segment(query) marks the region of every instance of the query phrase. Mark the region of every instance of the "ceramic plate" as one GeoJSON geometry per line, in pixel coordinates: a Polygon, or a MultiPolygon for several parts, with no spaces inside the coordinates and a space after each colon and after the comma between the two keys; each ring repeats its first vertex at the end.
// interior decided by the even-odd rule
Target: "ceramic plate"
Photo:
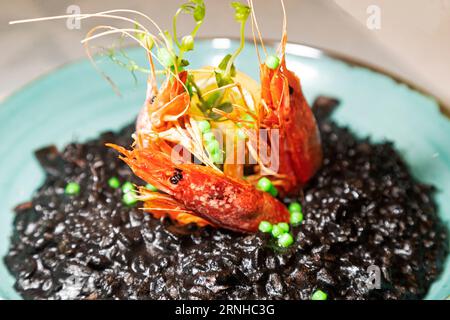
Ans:
{"type": "MultiPolygon", "coordinates": [[[[81,141],[98,136],[102,131],[119,129],[134,119],[144,99],[145,91],[145,80],[143,75],[139,76],[137,85],[130,74],[118,67],[106,62],[100,65],[115,80],[122,92],[121,98],[114,94],[108,84],[100,78],[86,59],[65,66],[32,82],[8,98],[0,106],[0,255],[3,259],[7,251],[12,228],[14,206],[30,199],[34,190],[43,182],[44,175],[33,155],[34,150],[53,143],[61,148],[71,141],[81,141]]],[[[319,50],[295,44],[289,44],[287,48],[288,56],[288,66],[300,76],[307,99],[312,102],[317,95],[328,95],[341,99],[341,106],[333,116],[339,124],[348,126],[360,137],[370,136],[374,141],[391,140],[403,155],[415,176],[423,182],[435,185],[438,190],[435,196],[442,219],[450,227],[450,121],[440,113],[437,100],[413,90],[385,75],[360,66],[356,66],[330,56],[319,50]]],[[[197,41],[195,55],[189,57],[193,68],[207,65],[217,65],[223,55],[236,47],[236,42],[229,39],[212,39],[197,41]]],[[[445,271],[430,289],[427,298],[441,299],[450,294],[450,264],[447,258],[445,271]]],[[[253,48],[249,43],[237,61],[238,68],[257,79],[258,72],[253,48]]],[[[8,272],[2,258],[0,265],[0,298],[19,298],[13,287],[14,279],[8,272]]],[[[129,56],[145,65],[145,55],[140,49],[128,49],[129,56]]]]}

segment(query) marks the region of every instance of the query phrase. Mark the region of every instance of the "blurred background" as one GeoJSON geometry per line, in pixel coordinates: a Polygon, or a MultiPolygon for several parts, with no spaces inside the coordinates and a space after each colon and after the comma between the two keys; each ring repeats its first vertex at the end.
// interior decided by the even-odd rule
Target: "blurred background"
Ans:
{"type": "MultiPolygon", "coordinates": [[[[285,0],[288,17],[289,40],[330,50],[379,67],[413,83],[437,97],[450,113],[450,0],[285,0]]],[[[1,58],[0,63],[0,100],[31,80],[63,64],[86,56],[80,41],[88,30],[100,21],[83,21],[80,29],[68,29],[65,20],[18,25],[7,25],[12,20],[66,14],[70,5],[77,5],[85,13],[121,8],[140,10],[154,18],[161,27],[170,29],[172,16],[184,0],[28,0],[2,1],[0,15],[1,58]]],[[[205,0],[207,7],[207,18],[198,35],[207,37],[216,36],[238,36],[238,26],[233,20],[228,0],[205,0]]],[[[282,14],[278,0],[253,0],[264,38],[279,39],[281,30],[282,14]]],[[[180,19],[180,29],[192,22],[188,19],[180,19]]]]}

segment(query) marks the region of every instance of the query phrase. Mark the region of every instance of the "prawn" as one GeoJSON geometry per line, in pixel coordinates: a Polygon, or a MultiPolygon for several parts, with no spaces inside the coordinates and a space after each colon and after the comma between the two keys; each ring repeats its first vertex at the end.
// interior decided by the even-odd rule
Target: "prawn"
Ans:
{"type": "Polygon", "coordinates": [[[169,156],[158,149],[156,144],[150,144],[145,148],[136,148],[131,151],[117,145],[107,144],[121,153],[120,158],[127,163],[136,175],[145,181],[152,184],[164,193],[146,191],[141,187],[142,198],[145,202],[146,210],[155,211],[154,206],[163,207],[162,211],[178,220],[182,220],[186,223],[194,222],[203,225],[210,224],[239,232],[257,232],[260,221],[269,221],[273,223],[289,221],[289,213],[284,204],[266,192],[259,191],[252,185],[244,180],[240,180],[228,177],[208,167],[195,164],[174,164],[169,156]],[[199,217],[199,220],[192,217],[199,217]]]}
{"type": "MultiPolygon", "coordinates": [[[[314,116],[310,107],[303,94],[299,78],[287,68],[285,50],[287,42],[286,13],[283,1],[281,1],[284,16],[282,40],[278,49],[278,56],[279,65],[274,68],[269,66],[265,63],[260,63],[261,98],[259,112],[259,123],[262,128],[276,129],[280,130],[280,136],[284,138],[279,145],[279,169],[276,175],[275,182],[284,194],[293,194],[299,191],[316,172],[321,167],[323,155],[319,130],[314,116]]],[[[252,13],[252,26],[258,27],[255,15],[252,13]]],[[[249,4],[253,9],[253,1],[249,0],[249,4]]],[[[260,41],[264,50],[265,50],[261,36],[260,41]]]]}

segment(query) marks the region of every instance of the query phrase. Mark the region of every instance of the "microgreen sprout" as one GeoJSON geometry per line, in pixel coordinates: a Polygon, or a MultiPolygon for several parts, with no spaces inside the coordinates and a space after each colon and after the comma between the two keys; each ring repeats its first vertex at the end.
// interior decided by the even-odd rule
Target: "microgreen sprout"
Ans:
{"type": "Polygon", "coordinates": [[[194,49],[194,39],[200,27],[203,23],[205,16],[206,12],[206,8],[203,0],[190,0],[183,4],[177,11],[173,18],[173,40],[179,49],[178,59],[177,57],[179,63],[183,59],[184,53],[190,51],[194,49]],[[194,28],[190,34],[182,37],[181,42],[178,38],[177,29],[177,19],[181,13],[187,14],[192,16],[196,24],[194,28]]]}
{"type": "Polygon", "coordinates": [[[173,18],[173,33],[175,41],[178,47],[181,48],[182,44],[178,41],[177,36],[177,22],[178,16],[182,13],[188,14],[192,15],[196,23],[196,25],[190,35],[193,39],[195,37],[199,29],[203,22],[205,16],[206,10],[203,0],[190,0],[181,6],[176,13],[173,18]]]}
{"type": "Polygon", "coordinates": [[[138,25],[136,23],[135,26],[135,30],[136,28],[135,36],[137,39],[141,41],[145,45],[148,50],[152,50],[154,45],[154,41],[153,36],[147,33],[140,32],[140,29],[138,25]]]}
{"type": "Polygon", "coordinates": [[[248,18],[251,11],[250,7],[239,2],[232,2],[232,6],[235,10],[235,19],[237,22],[241,24],[240,33],[240,45],[238,49],[234,52],[232,56],[228,62],[227,68],[225,74],[228,74],[237,56],[240,54],[244,47],[245,43],[245,26],[248,18]]]}
{"type": "Polygon", "coordinates": [[[250,7],[246,5],[239,2],[232,2],[232,6],[235,10],[235,14],[234,16],[236,21],[241,24],[240,29],[240,45],[236,51],[231,55],[226,55],[219,65],[216,71],[216,77],[219,87],[226,85],[233,82],[231,78],[235,76],[235,69],[234,62],[237,57],[243,49],[245,44],[245,26],[248,18],[251,12],[250,7]]]}

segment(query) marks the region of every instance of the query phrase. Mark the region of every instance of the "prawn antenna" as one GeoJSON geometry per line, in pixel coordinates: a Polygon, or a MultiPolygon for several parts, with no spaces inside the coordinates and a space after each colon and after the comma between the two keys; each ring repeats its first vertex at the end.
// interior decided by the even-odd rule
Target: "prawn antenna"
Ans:
{"type": "Polygon", "coordinates": [[[258,56],[259,60],[261,60],[260,58],[259,51],[257,47],[257,42],[255,34],[255,29],[258,36],[259,42],[266,56],[268,55],[259,27],[258,20],[257,22],[256,14],[253,2],[253,0],[247,0],[248,4],[251,9],[252,25],[252,30],[254,41],[258,56]]]}
{"type": "Polygon", "coordinates": [[[279,54],[280,52],[282,57],[286,56],[285,55],[285,52],[287,40],[287,17],[285,5],[283,0],[280,0],[281,5],[283,14],[283,22],[282,33],[282,37],[279,50],[279,54]]]}

